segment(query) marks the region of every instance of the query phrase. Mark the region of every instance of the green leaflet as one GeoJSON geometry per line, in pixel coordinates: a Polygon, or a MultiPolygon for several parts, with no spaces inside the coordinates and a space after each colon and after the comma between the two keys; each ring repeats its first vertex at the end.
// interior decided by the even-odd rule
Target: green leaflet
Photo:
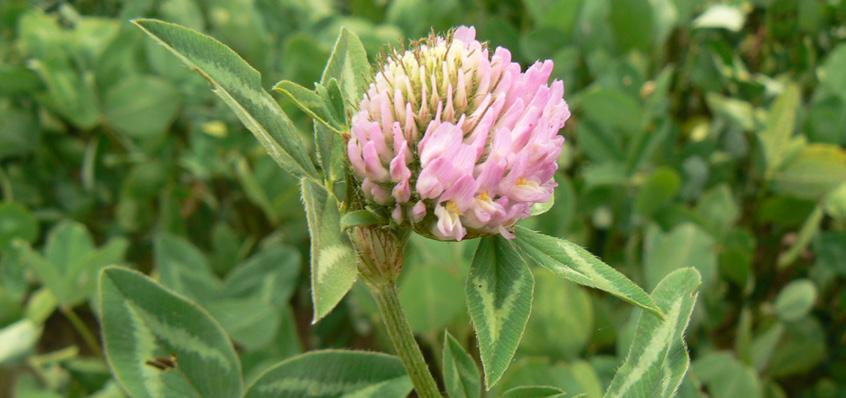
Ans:
{"type": "Polygon", "coordinates": [[[801,93],[799,87],[795,84],[788,84],[784,91],[778,97],[770,110],[765,128],[757,134],[761,143],[766,167],[766,176],[771,176],[782,164],[791,141],[791,136],[794,130],[797,111],[801,102],[801,93]]]}
{"type": "Polygon", "coordinates": [[[118,267],[108,267],[100,273],[100,311],[105,352],[113,374],[132,397],[239,397],[242,391],[241,368],[237,355],[221,326],[199,306],[161,286],[149,278],[135,271],[118,267]],[[148,361],[175,356],[175,367],[163,370],[151,365],[148,361]]]}
{"type": "Polygon", "coordinates": [[[331,311],[335,307],[351,288],[357,277],[356,255],[353,249],[340,229],[340,216],[335,199],[329,196],[323,188],[307,179],[301,181],[302,196],[311,238],[311,283],[314,308],[313,322],[317,322],[331,311]]]}
{"type": "Polygon", "coordinates": [[[550,386],[518,386],[504,392],[502,396],[504,398],[562,398],[566,396],[566,393],[558,387],[550,386]]]}
{"type": "Polygon", "coordinates": [[[321,82],[326,84],[333,78],[337,80],[343,95],[347,102],[357,104],[367,88],[371,77],[370,67],[365,49],[359,38],[346,28],[342,28],[323,73],[321,82]]]}
{"type": "Polygon", "coordinates": [[[531,310],[534,281],[533,277],[525,261],[511,242],[499,236],[483,238],[480,242],[473,260],[465,287],[468,310],[475,329],[479,345],[480,355],[484,369],[486,390],[492,388],[507,369],[523,335],[531,310]]]}
{"type": "Polygon", "coordinates": [[[622,274],[600,260],[586,250],[575,244],[564,240],[548,236],[535,232],[523,227],[517,227],[515,241],[521,252],[538,265],[548,269],[565,278],[582,285],[602,290],[657,314],[662,313],[654,301],[646,292],[622,274]]]}
{"type": "Polygon", "coordinates": [[[249,350],[262,348],[271,342],[280,323],[279,309],[285,307],[297,282],[300,271],[300,254],[293,249],[285,246],[272,246],[263,249],[236,267],[222,280],[212,273],[205,255],[184,238],[161,232],[155,239],[154,248],[157,270],[163,285],[195,301],[200,302],[238,344],[249,350]]]}
{"type": "Polygon", "coordinates": [[[450,398],[476,398],[480,397],[481,386],[480,375],[476,364],[472,357],[468,354],[457,340],[446,330],[444,334],[443,353],[442,357],[443,361],[442,371],[444,383],[447,393],[450,398]]]}
{"type": "Polygon", "coordinates": [[[663,320],[650,313],[640,313],[637,328],[624,364],[618,370],[605,394],[605,398],[623,397],[668,398],[673,396],[690,364],[683,337],[693,309],[701,279],[699,273],[693,268],[684,268],[672,272],[662,279],[652,293],[653,298],[665,315],[663,320]]]}
{"type": "Polygon", "coordinates": [[[309,116],[336,133],[340,133],[338,129],[341,123],[335,119],[323,98],[315,92],[294,82],[283,80],[274,86],[272,90],[285,94],[304,112],[309,116]]]}
{"type": "Polygon", "coordinates": [[[398,398],[405,397],[410,393],[412,386],[399,359],[395,357],[378,353],[340,350],[323,350],[306,353],[281,362],[263,373],[247,390],[244,398],[268,398],[281,397],[292,398],[303,397],[314,398],[329,397],[368,398],[398,398]]]}
{"type": "Polygon", "coordinates": [[[124,238],[113,238],[100,248],[95,248],[93,240],[85,226],[73,221],[62,221],[53,228],[48,235],[43,254],[39,254],[26,244],[20,243],[16,246],[22,262],[30,267],[39,279],[50,291],[61,305],[71,307],[82,302],[95,292],[96,274],[104,266],[122,262],[128,243],[124,238]]]}
{"type": "Polygon", "coordinates": [[[217,40],[195,31],[178,25],[151,19],[137,19],[132,22],[178,57],[186,64],[206,78],[213,87],[213,91],[233,110],[241,121],[256,137],[272,158],[283,168],[295,175],[317,177],[317,172],[303,145],[295,127],[271,96],[261,87],[261,75],[236,53],[217,40]]]}

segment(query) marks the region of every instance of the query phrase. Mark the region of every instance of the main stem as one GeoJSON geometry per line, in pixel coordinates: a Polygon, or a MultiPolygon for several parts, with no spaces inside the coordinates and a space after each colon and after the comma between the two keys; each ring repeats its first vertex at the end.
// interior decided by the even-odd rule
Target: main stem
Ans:
{"type": "Polygon", "coordinates": [[[400,304],[395,283],[389,282],[370,287],[371,292],[377,303],[389,336],[395,349],[402,361],[417,393],[420,398],[440,398],[441,395],[436,383],[428,368],[421,351],[415,340],[400,304]]]}

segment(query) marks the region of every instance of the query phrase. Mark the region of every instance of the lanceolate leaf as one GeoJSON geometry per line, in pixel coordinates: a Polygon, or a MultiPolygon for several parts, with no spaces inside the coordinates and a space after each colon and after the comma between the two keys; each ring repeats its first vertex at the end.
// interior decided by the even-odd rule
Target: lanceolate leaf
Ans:
{"type": "Polygon", "coordinates": [[[303,354],[284,361],[266,371],[248,389],[244,398],[272,398],[276,397],[299,398],[343,397],[368,398],[397,398],[406,397],[410,392],[412,387],[400,360],[395,357],[378,353],[336,350],[325,350],[303,354]]]}
{"type": "Polygon", "coordinates": [[[138,19],[133,22],[178,57],[186,64],[206,78],[213,87],[213,91],[231,108],[246,127],[252,132],[274,160],[282,167],[295,175],[317,177],[317,172],[303,145],[295,127],[271,96],[261,87],[261,75],[236,53],[215,39],[182,26],[151,19],[138,19]]]}
{"type": "Polygon", "coordinates": [[[582,285],[602,290],[657,314],[661,312],[651,297],[637,285],[622,274],[600,260],[583,248],[571,242],[541,234],[522,227],[517,227],[515,243],[525,255],[539,266],[549,269],[567,279],[582,285]]]}
{"type": "Polygon", "coordinates": [[[323,188],[307,179],[303,179],[301,184],[303,201],[306,211],[307,221],[311,237],[311,282],[314,311],[313,321],[316,322],[329,313],[347,293],[357,278],[357,270],[355,253],[340,228],[340,216],[335,199],[328,195],[323,188]]]}
{"type": "Polygon", "coordinates": [[[286,80],[277,83],[272,90],[282,93],[286,95],[303,111],[318,122],[338,133],[339,122],[334,119],[323,98],[313,91],[294,82],[286,80]]]}
{"type": "Polygon", "coordinates": [[[758,136],[762,146],[766,168],[766,172],[768,177],[778,169],[784,159],[785,153],[795,126],[795,122],[797,110],[801,102],[801,95],[800,88],[794,84],[788,84],[783,93],[777,98],[770,111],[765,129],[760,132],[758,136]]]}
{"type": "Polygon", "coordinates": [[[631,398],[668,398],[673,396],[690,364],[683,336],[691,315],[701,280],[699,273],[693,268],[683,268],[670,273],[660,282],[651,295],[665,315],[663,320],[651,313],[641,313],[633,339],[625,362],[615,375],[605,395],[606,398],[622,397],[631,398]]]}
{"type": "Polygon", "coordinates": [[[241,366],[232,345],[220,325],[200,307],[168,290],[140,273],[120,267],[109,267],[102,272],[100,278],[100,305],[103,336],[106,355],[114,376],[132,397],[239,397],[242,391],[241,366]]]}
{"type": "Polygon", "coordinates": [[[498,236],[483,238],[479,244],[467,280],[465,289],[468,308],[477,336],[485,377],[485,385],[488,390],[499,380],[509,365],[521,339],[531,311],[534,279],[525,261],[517,251],[512,242],[498,236]]]}
{"type": "Polygon", "coordinates": [[[504,398],[565,398],[567,395],[564,391],[557,387],[551,386],[518,386],[504,392],[502,396],[504,398]]]}
{"type": "Polygon", "coordinates": [[[466,352],[458,341],[447,331],[444,335],[443,352],[443,364],[442,368],[444,383],[447,393],[450,398],[479,398],[481,389],[480,374],[476,364],[472,357],[466,352]]]}
{"type": "Polygon", "coordinates": [[[344,97],[348,102],[357,104],[369,84],[370,74],[370,67],[365,49],[357,36],[345,28],[342,27],[320,82],[327,83],[332,79],[337,79],[344,97]]]}

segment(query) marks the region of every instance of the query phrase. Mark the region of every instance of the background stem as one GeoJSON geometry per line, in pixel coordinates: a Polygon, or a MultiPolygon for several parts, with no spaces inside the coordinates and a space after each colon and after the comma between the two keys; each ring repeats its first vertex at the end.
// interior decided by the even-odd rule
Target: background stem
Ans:
{"type": "Polygon", "coordinates": [[[73,309],[69,307],[62,307],[61,310],[71,323],[74,328],[81,336],[86,344],[92,352],[94,354],[99,357],[102,357],[102,352],[98,340],[90,329],[81,318],[80,319],[73,309]]]}
{"type": "Polygon", "coordinates": [[[402,361],[419,397],[424,398],[440,398],[441,394],[428,368],[421,351],[415,340],[404,314],[399,301],[395,283],[389,282],[382,284],[370,286],[371,292],[378,305],[385,327],[394,347],[402,361]]]}

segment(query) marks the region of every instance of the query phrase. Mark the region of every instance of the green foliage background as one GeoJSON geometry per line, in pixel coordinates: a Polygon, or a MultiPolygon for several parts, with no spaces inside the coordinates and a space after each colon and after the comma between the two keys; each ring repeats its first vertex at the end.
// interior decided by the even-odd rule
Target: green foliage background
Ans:
{"type": "MultiPolygon", "coordinates": [[[[562,157],[554,208],[526,225],[582,244],[650,291],[672,270],[694,265],[704,282],[686,337],[693,363],[678,395],[685,397],[846,397],[846,0],[742,0],[723,2],[688,0],[396,0],[119,0],[43,1],[3,0],[0,4],[0,306],[0,396],[37,397],[122,396],[107,367],[78,331],[81,323],[96,331],[96,274],[106,264],[126,264],[153,275],[164,285],[201,304],[234,340],[247,382],[275,362],[309,349],[351,347],[390,352],[390,347],[365,288],[357,285],[337,310],[313,326],[308,281],[308,236],[296,180],[279,169],[201,78],[127,22],[134,17],[156,17],[206,32],[230,46],[261,72],[266,89],[284,78],[310,88],[317,79],[342,25],[359,35],[374,62],[385,48],[460,24],[474,24],[481,39],[509,48],[521,65],[552,58],[574,114],[562,133],[569,139],[562,157]]],[[[631,306],[536,269],[535,305],[516,359],[492,395],[518,385],[549,385],[597,398],[606,389],[635,335],[631,306]]],[[[414,238],[400,286],[400,298],[432,364],[441,365],[444,326],[455,340],[478,358],[462,289],[476,243],[446,244],[414,238]]],[[[286,97],[274,94],[306,137],[313,130],[310,121],[286,97]]]]}

